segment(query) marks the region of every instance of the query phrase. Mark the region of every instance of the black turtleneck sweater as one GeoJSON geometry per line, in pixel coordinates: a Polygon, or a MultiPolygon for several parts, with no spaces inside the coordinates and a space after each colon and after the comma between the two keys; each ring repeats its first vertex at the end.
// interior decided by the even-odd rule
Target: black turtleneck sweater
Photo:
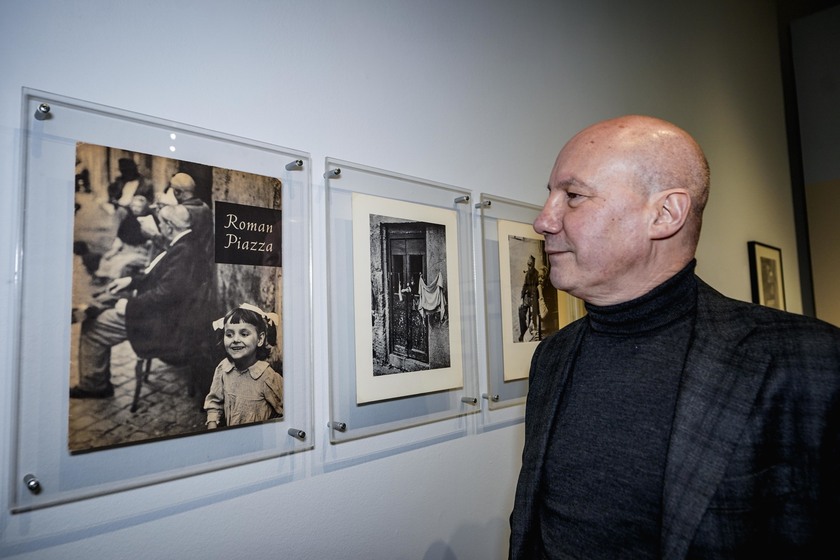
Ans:
{"type": "Polygon", "coordinates": [[[640,298],[612,306],[586,305],[588,325],[567,380],[548,446],[544,472],[540,522],[545,558],[656,558],[659,552],[663,475],[674,408],[684,361],[693,331],[697,289],[694,260],[681,272],[640,298]]]}

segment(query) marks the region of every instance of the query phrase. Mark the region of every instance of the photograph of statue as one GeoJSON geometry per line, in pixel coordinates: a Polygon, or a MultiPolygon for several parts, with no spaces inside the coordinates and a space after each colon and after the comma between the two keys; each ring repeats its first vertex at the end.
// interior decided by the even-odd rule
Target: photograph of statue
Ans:
{"type": "Polygon", "coordinates": [[[521,284],[518,301],[514,302],[518,319],[512,335],[516,343],[538,341],[558,329],[557,292],[550,283],[548,275],[549,265],[544,252],[544,241],[513,236],[508,236],[511,259],[510,264],[511,285],[521,284]],[[525,267],[520,265],[524,257],[525,267]],[[537,256],[541,261],[537,264],[537,256]]]}
{"type": "Polygon", "coordinates": [[[504,364],[504,380],[509,381],[527,378],[530,359],[538,343],[570,322],[583,315],[583,308],[579,301],[564,292],[557,291],[551,284],[549,278],[550,265],[545,253],[543,237],[535,233],[531,224],[501,220],[498,223],[500,281],[504,364]]]}

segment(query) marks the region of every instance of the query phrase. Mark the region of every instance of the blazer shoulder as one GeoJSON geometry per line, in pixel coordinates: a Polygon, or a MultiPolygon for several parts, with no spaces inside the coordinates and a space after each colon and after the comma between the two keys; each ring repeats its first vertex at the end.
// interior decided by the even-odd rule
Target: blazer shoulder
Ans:
{"type": "Polygon", "coordinates": [[[772,308],[727,297],[700,281],[698,296],[698,319],[702,320],[704,326],[719,337],[726,337],[736,331],[743,337],[742,343],[758,345],[770,354],[815,352],[823,355],[830,354],[840,361],[840,328],[816,318],[772,308]]]}

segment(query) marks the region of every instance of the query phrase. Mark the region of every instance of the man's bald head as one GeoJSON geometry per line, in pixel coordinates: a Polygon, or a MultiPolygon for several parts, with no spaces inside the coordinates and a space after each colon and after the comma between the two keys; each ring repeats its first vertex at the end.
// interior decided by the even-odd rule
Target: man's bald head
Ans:
{"type": "Polygon", "coordinates": [[[174,175],[170,180],[170,185],[173,191],[174,196],[178,202],[183,202],[192,198],[195,196],[196,185],[194,179],[189,174],[181,172],[174,175]]]}
{"type": "Polygon", "coordinates": [[[550,175],[548,199],[534,223],[535,231],[545,236],[546,249],[551,265],[551,279],[554,286],[596,305],[619,303],[640,296],[681,270],[694,258],[709,187],[708,165],[701,149],[687,132],[661,119],[632,115],[599,122],[577,133],[561,150],[550,175]]]}
{"type": "Polygon", "coordinates": [[[689,239],[694,245],[698,242],[703,213],[709,196],[710,180],[709,166],[701,147],[686,131],[667,121],[653,117],[637,115],[628,115],[599,122],[586,128],[573,137],[565,146],[558,159],[568,150],[581,150],[590,151],[604,160],[625,165],[635,179],[635,186],[642,192],[648,194],[679,188],[686,189],[691,195],[691,215],[687,223],[689,239]]]}
{"type": "Polygon", "coordinates": [[[180,205],[168,205],[161,208],[158,214],[160,220],[167,222],[174,228],[177,233],[191,228],[191,217],[188,210],[184,206],[180,205]]]}

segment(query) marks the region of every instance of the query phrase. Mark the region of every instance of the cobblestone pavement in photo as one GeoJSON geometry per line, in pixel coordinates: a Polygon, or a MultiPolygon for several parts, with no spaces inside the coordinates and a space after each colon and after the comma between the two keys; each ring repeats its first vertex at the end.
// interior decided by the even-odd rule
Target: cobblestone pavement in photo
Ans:
{"type": "MultiPolygon", "coordinates": [[[[148,380],[143,382],[140,400],[136,412],[130,410],[134,395],[136,357],[127,341],[112,348],[111,380],[115,391],[114,397],[102,399],[69,399],[69,425],[68,444],[71,452],[204,431],[203,395],[189,395],[189,373],[187,368],[171,366],[153,359],[148,380]]],[[[72,360],[70,387],[78,382],[76,359],[72,360]]],[[[76,354],[79,325],[73,325],[74,333],[72,338],[76,354]]]]}

